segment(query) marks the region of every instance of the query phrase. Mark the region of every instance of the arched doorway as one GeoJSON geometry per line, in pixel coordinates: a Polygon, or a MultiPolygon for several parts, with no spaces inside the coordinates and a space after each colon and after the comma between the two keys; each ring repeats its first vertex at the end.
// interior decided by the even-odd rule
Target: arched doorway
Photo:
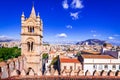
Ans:
{"type": "Polygon", "coordinates": [[[91,74],[88,69],[85,73],[85,76],[91,76],[91,74]]]}
{"type": "Polygon", "coordinates": [[[115,73],[114,72],[110,70],[108,73],[109,76],[115,76],[115,73]]]}
{"type": "Polygon", "coordinates": [[[93,73],[93,76],[99,76],[100,74],[96,69],[93,73]]]}

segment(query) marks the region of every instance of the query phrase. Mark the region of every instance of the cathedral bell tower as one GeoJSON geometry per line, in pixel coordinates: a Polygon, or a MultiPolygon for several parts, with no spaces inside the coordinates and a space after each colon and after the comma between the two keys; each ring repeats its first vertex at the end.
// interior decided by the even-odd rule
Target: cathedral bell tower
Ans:
{"type": "Polygon", "coordinates": [[[21,21],[21,55],[24,55],[26,58],[26,65],[25,69],[27,70],[28,68],[32,68],[37,75],[40,70],[41,68],[42,63],[41,65],[41,60],[40,56],[41,52],[42,40],[43,36],[42,34],[43,30],[42,27],[43,29],[43,24],[41,18],[40,20],[39,12],[37,16],[36,15],[35,10],[33,5],[31,13],[29,18],[25,18],[24,12],[23,14],[22,12],[21,21]]]}

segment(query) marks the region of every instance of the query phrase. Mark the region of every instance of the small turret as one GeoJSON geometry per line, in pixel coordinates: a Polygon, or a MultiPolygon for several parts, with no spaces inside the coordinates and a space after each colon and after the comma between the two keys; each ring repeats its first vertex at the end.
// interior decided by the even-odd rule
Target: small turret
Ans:
{"type": "Polygon", "coordinates": [[[37,19],[38,18],[40,18],[39,13],[38,11],[37,19]]]}
{"type": "Polygon", "coordinates": [[[41,26],[41,30],[43,30],[43,23],[42,19],[40,20],[41,26]]]}
{"type": "Polygon", "coordinates": [[[23,24],[25,20],[25,16],[23,11],[21,17],[21,24],[23,24]]]}
{"type": "Polygon", "coordinates": [[[40,17],[38,12],[37,19],[37,24],[39,27],[40,23],[40,17]]]}

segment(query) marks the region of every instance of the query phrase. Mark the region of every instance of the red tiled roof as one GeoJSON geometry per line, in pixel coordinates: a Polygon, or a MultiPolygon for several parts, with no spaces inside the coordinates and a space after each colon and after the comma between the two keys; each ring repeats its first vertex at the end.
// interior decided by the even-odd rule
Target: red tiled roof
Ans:
{"type": "Polygon", "coordinates": [[[114,59],[114,57],[107,55],[90,55],[86,54],[81,56],[84,58],[88,58],[99,59],[114,59]]]}
{"type": "Polygon", "coordinates": [[[60,58],[60,62],[63,63],[80,63],[80,61],[78,59],[74,58],[60,58]]]}
{"type": "Polygon", "coordinates": [[[55,52],[54,51],[50,51],[49,55],[50,54],[55,54],[55,52]]]}
{"type": "Polygon", "coordinates": [[[100,54],[100,52],[97,52],[88,50],[84,50],[81,52],[85,53],[94,54],[100,54]]]}

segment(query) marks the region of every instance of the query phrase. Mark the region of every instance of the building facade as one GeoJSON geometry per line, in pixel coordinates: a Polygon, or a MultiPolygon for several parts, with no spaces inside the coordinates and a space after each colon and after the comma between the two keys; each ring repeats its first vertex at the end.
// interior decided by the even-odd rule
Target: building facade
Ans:
{"type": "Polygon", "coordinates": [[[41,50],[42,43],[43,33],[42,35],[43,31],[43,24],[41,18],[40,20],[39,12],[37,16],[36,17],[36,13],[33,5],[31,13],[29,18],[26,19],[24,13],[22,13],[21,20],[21,55],[24,55],[26,58],[26,65],[25,69],[27,70],[28,68],[32,68],[35,73],[38,74],[41,69],[41,56],[40,58],[41,50]]]}
{"type": "MultiPolygon", "coordinates": [[[[105,75],[103,76],[112,76],[110,74],[112,71],[114,77],[116,74],[114,73],[117,73],[120,69],[120,59],[119,58],[115,58],[109,55],[82,55],[83,58],[83,62],[84,60],[82,67],[83,65],[84,75],[88,76],[89,75],[94,76],[92,75],[96,75],[97,72],[97,75],[101,76],[105,75]]],[[[119,52],[118,54],[120,54],[119,52]]]]}

